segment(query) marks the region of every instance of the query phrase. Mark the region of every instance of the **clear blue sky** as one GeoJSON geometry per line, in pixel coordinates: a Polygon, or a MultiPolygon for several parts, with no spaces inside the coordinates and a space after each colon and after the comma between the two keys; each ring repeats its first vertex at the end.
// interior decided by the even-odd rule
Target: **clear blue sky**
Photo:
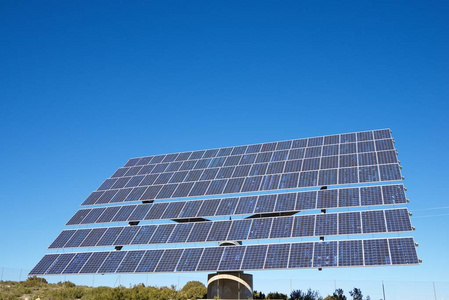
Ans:
{"type": "MultiPolygon", "coordinates": [[[[255,288],[265,291],[285,288],[274,284],[270,277],[321,280],[352,280],[449,281],[449,211],[447,207],[449,104],[449,4],[445,1],[76,1],[22,1],[4,0],[0,4],[0,163],[2,167],[0,201],[0,267],[31,269],[43,255],[49,245],[85,198],[130,157],[297,138],[381,128],[392,128],[402,166],[416,233],[419,255],[425,263],[417,267],[336,269],[322,271],[256,272],[255,288]]],[[[177,284],[177,276],[149,275],[149,284],[177,284]]],[[[205,279],[205,274],[193,274],[192,278],[205,279]]]]}

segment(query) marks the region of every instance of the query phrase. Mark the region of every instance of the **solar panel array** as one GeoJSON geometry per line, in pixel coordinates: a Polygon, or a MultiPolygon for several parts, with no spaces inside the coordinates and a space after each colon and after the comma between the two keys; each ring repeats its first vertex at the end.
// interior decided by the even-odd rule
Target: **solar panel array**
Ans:
{"type": "Polygon", "coordinates": [[[274,217],[210,222],[196,222],[173,224],[107,227],[89,229],[67,230],[62,231],[49,248],[62,248],[108,246],[173,243],[191,243],[236,240],[249,240],[289,238],[321,236],[365,234],[412,231],[408,209],[393,209],[391,210],[377,210],[358,212],[351,212],[320,214],[314,214],[298,216],[274,217]]]}
{"type": "Polygon", "coordinates": [[[119,169],[85,200],[83,205],[88,205],[135,201],[189,197],[298,188],[329,185],[362,183],[401,180],[402,178],[392,138],[387,130],[379,130],[298,140],[180,153],[132,159],[123,167],[119,169]]]}
{"type": "Polygon", "coordinates": [[[419,263],[413,238],[391,238],[281,243],[281,239],[297,240],[307,238],[400,233],[412,231],[409,211],[402,206],[407,203],[404,186],[398,183],[378,184],[382,182],[403,180],[390,129],[377,130],[269,143],[133,158],[120,168],[81,204],[97,206],[78,210],[65,225],[78,225],[82,228],[62,231],[49,248],[60,249],[96,247],[115,247],[116,251],[61,253],[46,254],[29,275],[177,272],[204,272],[360,266],[411,265],[419,263]],[[246,245],[213,247],[201,243],[220,242],[241,241],[246,245]],[[127,226],[85,228],[89,224],[120,223],[127,222],[127,226]],[[121,247],[157,245],[157,249],[122,251],[121,247]],[[318,189],[314,187],[362,184],[365,186],[318,189]],[[370,207],[394,205],[398,208],[370,210],[370,207]],[[182,247],[186,243],[195,243],[198,247],[182,247]],[[159,224],[142,224],[155,219],[159,224]],[[219,198],[212,198],[207,196],[230,194],[219,198]],[[168,244],[180,244],[174,247],[163,248],[168,244]],[[262,244],[251,245],[256,240],[262,244]]]}
{"type": "Polygon", "coordinates": [[[87,274],[122,273],[182,272],[231,271],[282,269],[364,266],[414,265],[419,263],[416,253],[413,237],[400,238],[355,240],[255,245],[224,247],[204,247],[198,248],[121,251],[88,252],[78,253],[49,254],[45,256],[30,273],[30,275],[87,274]]]}
{"type": "Polygon", "coordinates": [[[179,219],[190,218],[255,214],[282,212],[302,211],[320,209],[356,207],[384,205],[394,205],[407,203],[403,185],[384,185],[378,186],[347,188],[278,194],[238,197],[216,199],[162,202],[151,204],[142,204],[80,209],[65,225],[139,221],[146,220],[179,219]]]}

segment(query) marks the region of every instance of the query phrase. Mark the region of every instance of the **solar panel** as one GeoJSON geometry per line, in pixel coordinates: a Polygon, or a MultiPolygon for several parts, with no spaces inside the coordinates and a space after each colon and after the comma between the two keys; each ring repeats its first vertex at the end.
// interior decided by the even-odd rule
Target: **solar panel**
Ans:
{"type": "Polygon", "coordinates": [[[63,231],[52,244],[54,248],[88,247],[95,246],[95,241],[99,241],[96,246],[118,246],[144,244],[186,243],[221,241],[241,241],[246,240],[292,238],[319,236],[366,234],[412,231],[410,216],[407,209],[392,209],[388,210],[377,210],[358,212],[347,212],[277,217],[255,218],[251,219],[184,223],[101,228],[85,229],[76,231],[72,230],[63,231]],[[60,241],[69,236],[76,236],[79,232],[88,237],[79,245],[81,238],[75,239],[76,243],[64,243],[60,241]]]}
{"type": "Polygon", "coordinates": [[[376,139],[372,131],[368,131],[370,139],[358,141],[363,135],[356,134],[352,142],[345,142],[344,135],[335,135],[338,139],[324,137],[303,139],[307,141],[324,140],[335,142],[335,144],[324,145],[316,142],[299,142],[295,140],[254,145],[215,149],[194,152],[190,155],[178,153],[129,160],[126,165],[115,172],[112,177],[104,181],[100,187],[87,198],[83,205],[101,204],[128,201],[162,199],[231,193],[310,187],[322,185],[351,184],[355,183],[402,180],[402,178],[391,136],[387,138],[376,139]],[[139,190],[140,198],[134,195],[131,199],[127,196],[132,194],[137,186],[146,187],[145,191],[139,190]],[[164,162],[164,158],[169,156],[179,159],[178,163],[164,162]],[[255,152],[236,154],[244,150],[233,151],[233,149],[244,149],[255,152]],[[274,145],[270,151],[262,145],[274,145]],[[279,151],[276,145],[283,145],[279,151]],[[212,157],[203,157],[207,153],[212,157]],[[125,188],[125,193],[119,194],[125,188]]]}
{"type": "Polygon", "coordinates": [[[63,231],[48,248],[114,247],[119,250],[128,245],[171,244],[278,239],[298,240],[304,237],[321,237],[320,242],[281,243],[220,247],[200,247],[186,248],[177,246],[166,249],[63,253],[46,255],[29,274],[101,274],[124,273],[230,271],[361,266],[406,265],[419,263],[413,238],[387,238],[355,240],[324,241],[324,236],[394,233],[413,231],[407,208],[350,211],[330,213],[325,210],[340,208],[356,208],[403,204],[408,203],[402,184],[378,184],[382,182],[403,180],[390,130],[377,130],[260,144],[159,155],[131,159],[89,195],[82,205],[102,205],[94,208],[79,209],[66,225],[81,225],[126,222],[126,226],[87,228],[63,231]],[[153,225],[138,224],[148,220],[172,220],[177,222],[159,222],[153,225]],[[363,184],[366,186],[332,188],[327,186],[363,184]],[[301,212],[321,209],[321,214],[301,212]],[[210,195],[238,194],[219,198],[210,195]],[[163,200],[198,197],[199,198],[170,201],[163,200]],[[137,201],[144,203],[140,204],[119,204],[137,201]],[[233,215],[241,216],[231,221],[233,215]]]}
{"type": "MultiPolygon", "coordinates": [[[[239,197],[220,199],[212,199],[168,202],[122,206],[127,207],[127,211],[134,210],[124,222],[158,219],[176,219],[200,217],[209,217],[227,215],[239,215],[259,213],[285,212],[290,211],[301,211],[318,209],[387,205],[403,204],[407,202],[403,185],[384,185],[380,186],[347,188],[279,194],[239,197]]],[[[114,217],[119,211],[125,211],[121,206],[108,207],[95,223],[112,222],[120,217],[114,217]]],[[[77,212],[71,219],[70,225],[85,224],[83,214],[88,214],[90,210],[83,209],[77,212]]]]}
{"type": "Polygon", "coordinates": [[[229,271],[300,268],[313,268],[359,266],[410,265],[420,264],[416,252],[416,247],[412,237],[399,238],[354,240],[319,242],[286,243],[280,244],[198,248],[141,250],[52,254],[45,256],[29,274],[33,275],[84,274],[174,272],[229,271]]]}

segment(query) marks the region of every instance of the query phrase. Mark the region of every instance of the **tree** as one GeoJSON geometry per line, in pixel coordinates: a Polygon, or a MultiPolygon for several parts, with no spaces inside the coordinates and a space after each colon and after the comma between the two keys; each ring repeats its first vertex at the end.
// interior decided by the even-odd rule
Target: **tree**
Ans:
{"type": "Polygon", "coordinates": [[[361,290],[357,288],[354,288],[353,290],[349,292],[350,294],[353,298],[353,300],[363,300],[363,296],[361,290]]]}
{"type": "Polygon", "coordinates": [[[306,293],[301,291],[302,290],[294,290],[290,295],[290,300],[321,300],[322,298],[318,292],[317,291],[313,291],[309,288],[307,292],[306,293]]]}
{"type": "Polygon", "coordinates": [[[334,300],[347,300],[347,298],[344,294],[344,291],[341,289],[336,289],[332,296],[334,300]]]}
{"type": "Polygon", "coordinates": [[[267,299],[282,299],[287,300],[287,295],[286,295],[282,293],[276,292],[272,292],[267,295],[267,299]]]}
{"type": "Polygon", "coordinates": [[[253,299],[265,299],[266,297],[264,293],[254,290],[253,295],[253,299]]]}
{"type": "Polygon", "coordinates": [[[204,284],[199,281],[188,281],[181,290],[180,292],[184,298],[188,299],[200,299],[204,298],[207,294],[207,289],[204,284]]]}

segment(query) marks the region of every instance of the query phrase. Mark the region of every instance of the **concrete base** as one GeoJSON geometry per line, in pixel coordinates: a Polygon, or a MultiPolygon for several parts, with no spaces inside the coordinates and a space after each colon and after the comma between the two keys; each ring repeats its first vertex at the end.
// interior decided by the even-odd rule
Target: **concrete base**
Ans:
{"type": "Polygon", "coordinates": [[[207,299],[252,299],[253,295],[253,276],[250,274],[245,274],[242,272],[230,272],[226,273],[217,273],[209,274],[208,276],[207,299]]]}

